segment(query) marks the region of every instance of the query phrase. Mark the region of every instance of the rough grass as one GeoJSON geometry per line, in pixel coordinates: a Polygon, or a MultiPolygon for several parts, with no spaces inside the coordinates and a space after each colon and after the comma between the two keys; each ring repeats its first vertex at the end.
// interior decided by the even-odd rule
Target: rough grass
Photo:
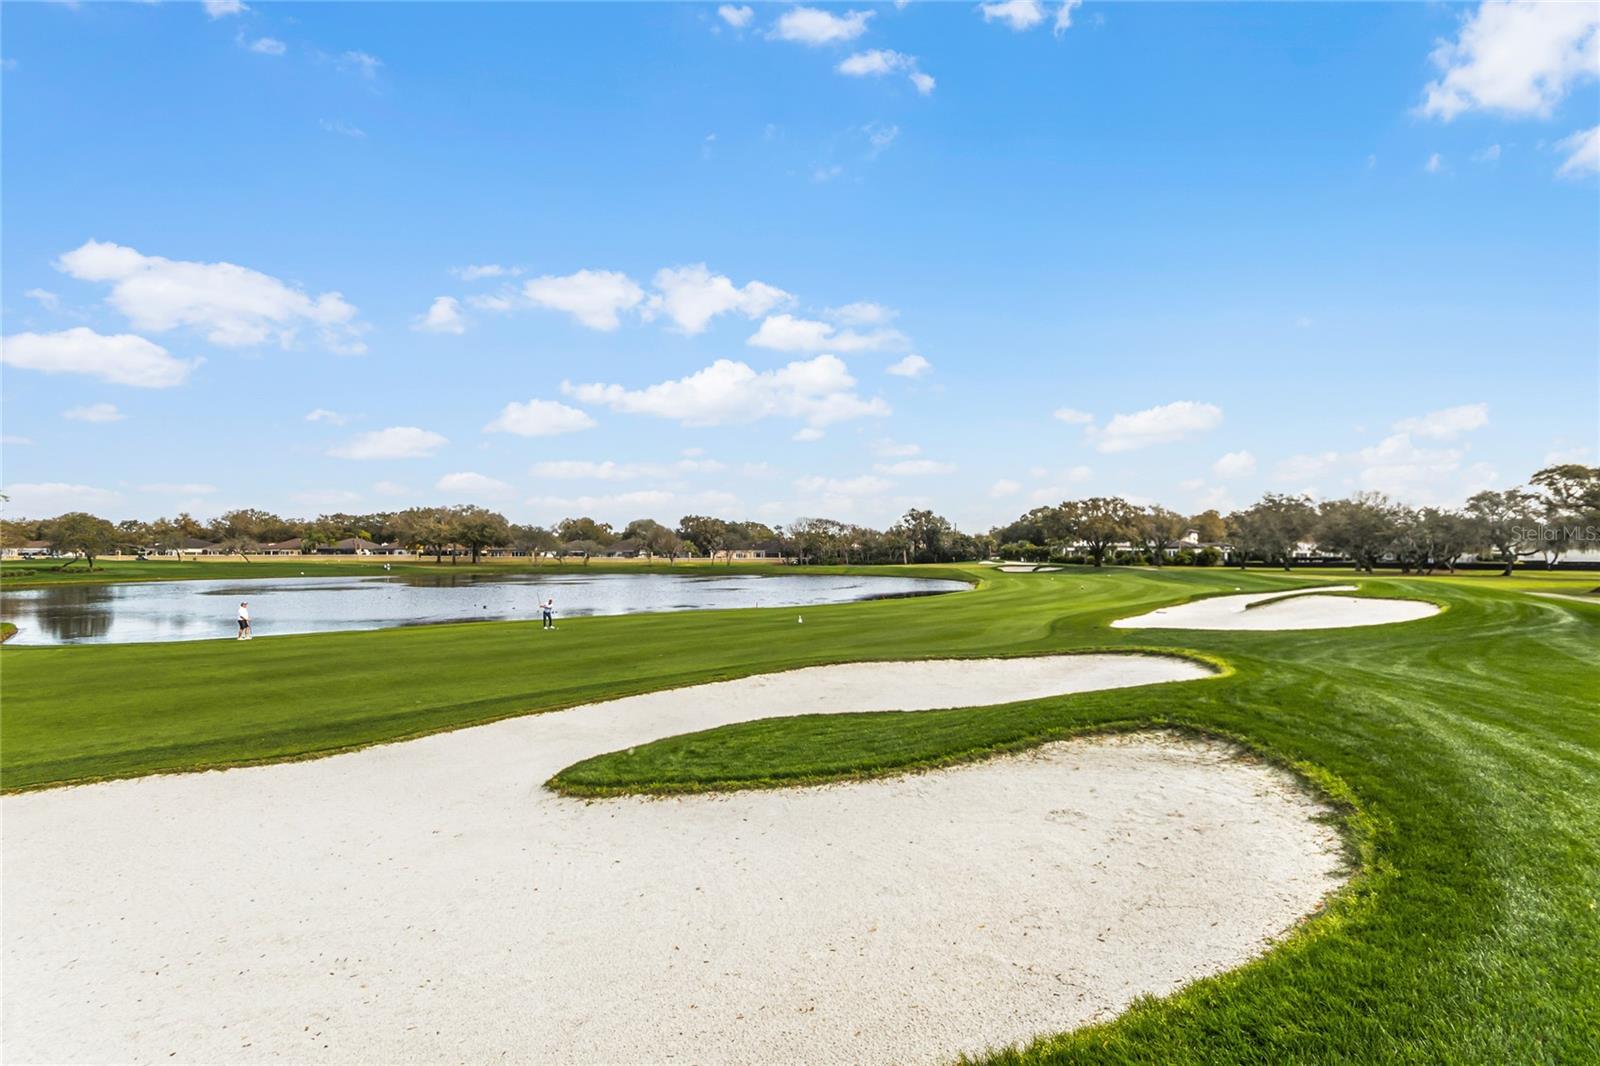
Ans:
{"type": "Polygon", "coordinates": [[[1583,592],[1594,580],[1535,574],[1410,578],[1178,569],[1007,575],[972,567],[983,587],[973,594],[806,609],[802,627],[789,609],[570,620],[550,636],[523,622],[197,643],[0,650],[0,774],[5,788],[304,756],[502,717],[670,686],[832,661],[1142,648],[1195,651],[1230,664],[1232,674],[1192,685],[1160,685],[966,710],[811,717],[746,723],[585,761],[557,776],[560,787],[608,792],[766,786],[922,769],[1085,731],[1163,724],[1234,737],[1308,775],[1343,805],[1361,873],[1323,914],[1259,961],[1162,999],[1142,1001],[1116,1020],[995,1055],[1002,1062],[1183,1062],[1568,1063],[1600,1061],[1600,614],[1600,605],[1525,595],[1529,591],[1583,592]],[[1330,583],[1360,584],[1365,594],[1425,597],[1449,608],[1437,617],[1396,625],[1287,634],[1108,629],[1107,621],[1202,595],[1330,583]]]}

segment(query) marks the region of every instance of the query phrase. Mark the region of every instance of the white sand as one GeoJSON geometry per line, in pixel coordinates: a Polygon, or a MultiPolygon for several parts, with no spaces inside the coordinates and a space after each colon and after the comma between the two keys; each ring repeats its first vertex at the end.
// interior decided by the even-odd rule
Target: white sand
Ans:
{"type": "Polygon", "coordinates": [[[1204,677],[1201,667],[1173,658],[1101,656],[830,666],[672,691],[492,724],[310,762],[102,784],[4,798],[4,1055],[8,1061],[929,1062],[1074,1026],[1250,959],[1339,884],[1336,836],[1290,777],[1222,746],[1151,734],[1077,741],[948,771],[851,785],[659,800],[574,801],[542,789],[547,776],[585,756],[721,723],[798,713],[999,703],[1062,692],[1204,677]]]}
{"type": "Polygon", "coordinates": [[[1415,600],[1361,598],[1325,594],[1355,590],[1357,586],[1341,585],[1322,588],[1313,593],[1296,590],[1213,597],[1155,610],[1143,615],[1112,621],[1113,628],[1147,628],[1256,631],[1328,629],[1396,623],[1421,619],[1440,613],[1438,605],[1415,600]],[[1266,605],[1249,608],[1258,602],[1266,605]]]}
{"type": "Polygon", "coordinates": [[[1037,564],[1006,564],[999,567],[1002,572],[1013,573],[1056,572],[1062,570],[1060,566],[1037,564]]]}

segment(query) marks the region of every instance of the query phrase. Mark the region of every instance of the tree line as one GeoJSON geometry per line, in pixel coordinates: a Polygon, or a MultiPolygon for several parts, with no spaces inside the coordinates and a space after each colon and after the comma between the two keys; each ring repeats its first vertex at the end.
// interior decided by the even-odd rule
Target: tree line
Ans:
{"type": "Polygon", "coordinates": [[[232,510],[204,523],[191,516],[114,522],[80,511],[40,521],[0,521],[0,545],[45,541],[53,551],[87,559],[118,553],[181,551],[190,540],[208,541],[226,553],[246,555],[268,544],[299,539],[305,553],[352,538],[401,547],[439,562],[465,554],[474,564],[488,547],[588,559],[623,546],[648,558],[718,557],[764,545],[797,563],[896,563],[969,561],[995,555],[1032,561],[1213,565],[1257,562],[1291,568],[1303,543],[1350,560],[1366,571],[1390,559],[1407,571],[1451,570],[1465,554],[1493,555],[1508,574],[1519,559],[1542,554],[1549,565],[1580,544],[1600,543],[1600,467],[1561,463],[1539,470],[1521,487],[1473,494],[1462,508],[1410,507],[1371,491],[1315,503],[1304,495],[1268,493],[1254,504],[1224,515],[1213,509],[1189,516],[1158,505],[1138,506],[1121,497],[1092,497],[1036,508],[986,534],[967,534],[930,509],[912,509],[885,530],[824,518],[799,518],[785,526],[686,514],[674,528],[648,518],[635,519],[620,530],[586,515],[544,526],[512,523],[501,513],[473,505],[287,519],[255,508],[232,510]]]}
{"type": "Polygon", "coordinates": [[[1538,470],[1524,486],[1475,493],[1462,508],[1410,507],[1373,491],[1315,503],[1305,495],[1268,493],[1251,506],[1223,515],[1214,510],[1187,517],[1158,505],[1137,506],[1120,497],[1097,497],[1037,508],[993,532],[1002,556],[1036,561],[1169,563],[1213,565],[1226,561],[1242,566],[1254,561],[1291,569],[1303,544],[1348,560],[1369,573],[1379,562],[1391,560],[1405,572],[1453,569],[1464,554],[1493,555],[1509,575],[1518,559],[1541,554],[1552,567],[1563,554],[1583,545],[1600,546],[1600,467],[1561,463],[1538,470]]]}
{"type": "Polygon", "coordinates": [[[798,519],[786,527],[700,515],[684,515],[675,528],[646,517],[634,520],[620,529],[587,516],[566,518],[550,526],[511,523],[503,514],[473,504],[360,514],[326,514],[314,519],[289,519],[258,509],[235,509],[203,523],[187,513],[148,522],[134,519],[115,522],[80,511],[41,521],[0,521],[0,544],[13,547],[42,540],[55,553],[84,559],[92,570],[96,558],[114,554],[179,553],[193,541],[204,541],[223,553],[245,557],[267,545],[299,540],[301,551],[308,554],[348,539],[397,546],[439,562],[465,555],[475,564],[487,548],[508,549],[522,554],[590,558],[623,547],[648,558],[725,557],[731,563],[733,552],[765,546],[798,563],[950,562],[983,558],[993,550],[992,539],[962,533],[947,519],[926,510],[912,510],[886,531],[827,519],[798,519]]]}

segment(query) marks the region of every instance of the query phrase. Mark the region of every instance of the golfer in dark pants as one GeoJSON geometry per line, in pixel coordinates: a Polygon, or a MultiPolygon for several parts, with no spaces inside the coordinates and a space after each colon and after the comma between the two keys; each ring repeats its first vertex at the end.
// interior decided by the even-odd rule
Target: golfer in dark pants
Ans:
{"type": "Polygon", "coordinates": [[[543,628],[547,630],[554,629],[553,612],[553,597],[543,602],[540,606],[543,622],[543,628]]]}

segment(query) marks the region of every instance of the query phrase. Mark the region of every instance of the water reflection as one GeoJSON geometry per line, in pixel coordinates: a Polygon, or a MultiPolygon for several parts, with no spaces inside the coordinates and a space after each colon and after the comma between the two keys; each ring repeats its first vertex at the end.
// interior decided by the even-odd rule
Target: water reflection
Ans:
{"type": "Polygon", "coordinates": [[[921,578],[793,575],[589,574],[571,571],[502,575],[447,573],[398,576],[277,578],[49,587],[3,593],[0,616],[20,626],[12,644],[119,643],[233,637],[238,602],[249,601],[255,635],[370,629],[474,620],[536,620],[540,600],[554,597],[558,618],[663,611],[814,605],[933,594],[967,588],[962,582],[921,578]]]}

